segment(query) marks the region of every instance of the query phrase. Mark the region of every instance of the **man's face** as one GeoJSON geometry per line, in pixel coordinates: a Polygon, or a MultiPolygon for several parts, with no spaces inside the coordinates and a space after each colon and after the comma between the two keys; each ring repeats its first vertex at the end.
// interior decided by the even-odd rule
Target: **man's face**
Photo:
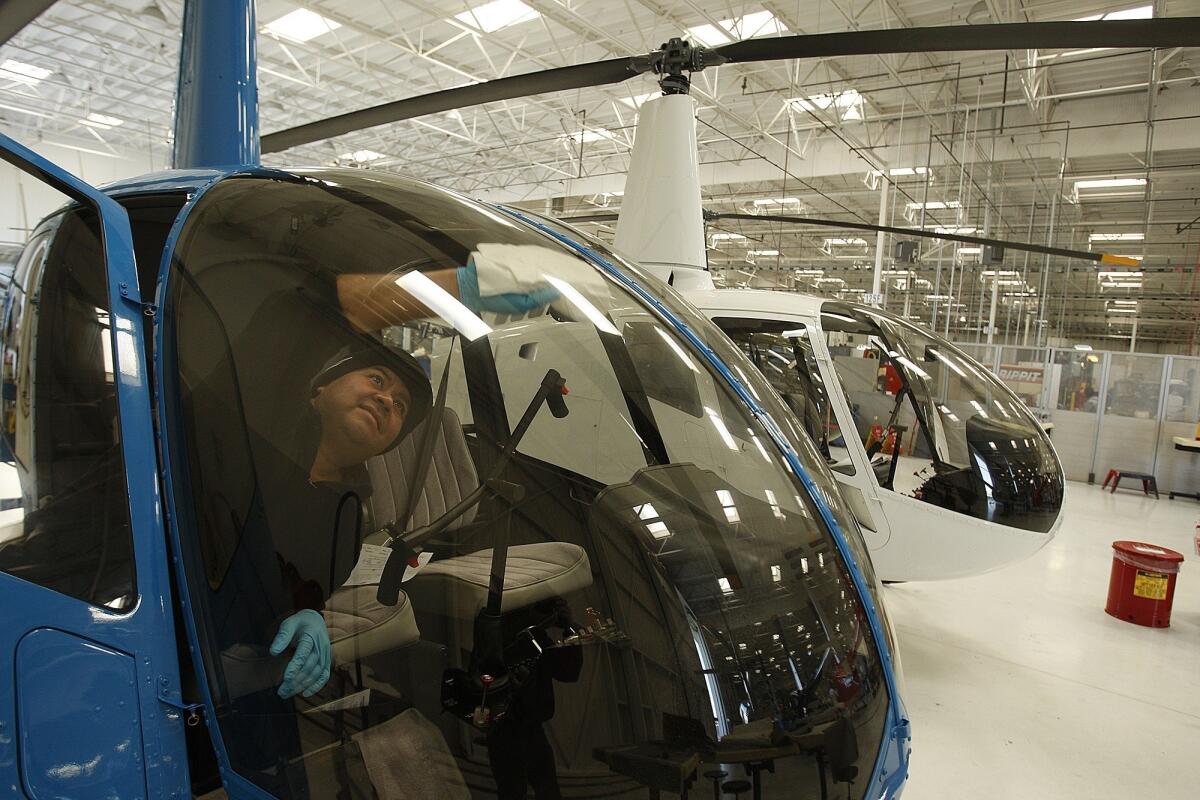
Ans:
{"type": "Polygon", "coordinates": [[[360,455],[362,460],[381,453],[396,439],[407,416],[412,396],[395,372],[385,367],[373,366],[348,372],[319,389],[313,400],[313,405],[322,420],[323,439],[337,440],[339,448],[360,455]]]}

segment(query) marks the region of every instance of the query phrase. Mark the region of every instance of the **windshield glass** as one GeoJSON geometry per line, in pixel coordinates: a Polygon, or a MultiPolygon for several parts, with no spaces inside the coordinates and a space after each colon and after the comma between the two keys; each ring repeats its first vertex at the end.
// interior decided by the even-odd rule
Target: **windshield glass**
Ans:
{"type": "Polygon", "coordinates": [[[822,304],[822,322],[831,355],[860,435],[883,486],[961,513],[1033,531],[1049,531],[1058,517],[1063,497],[1063,472],[1047,434],[1025,405],[987,369],[949,343],[892,314],[857,304],[830,302],[822,304]]]}
{"type": "MultiPolygon", "coordinates": [[[[230,178],[208,191],[190,214],[172,258],[165,315],[165,398],[177,513],[196,625],[224,746],[235,769],[276,796],[492,797],[683,794],[740,764],[763,797],[821,797],[821,784],[842,781],[852,797],[863,796],[878,752],[889,700],[879,654],[850,576],[815,508],[764,429],[700,354],[635,297],[552,238],[516,220],[429,185],[361,171],[320,171],[290,179],[230,178]]],[[[798,430],[785,430],[838,519],[846,520],[821,459],[798,430]]],[[[726,342],[720,355],[746,378],[751,366],[726,342]]],[[[760,378],[747,384],[766,397],[771,417],[787,417],[760,378]]],[[[683,306],[671,308],[709,337],[711,325],[683,306]]]]}

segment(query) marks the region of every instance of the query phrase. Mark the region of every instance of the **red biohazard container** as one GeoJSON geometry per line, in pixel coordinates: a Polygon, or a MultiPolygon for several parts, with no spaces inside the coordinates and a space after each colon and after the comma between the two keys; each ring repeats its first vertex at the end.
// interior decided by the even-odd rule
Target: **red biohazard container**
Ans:
{"type": "Polygon", "coordinates": [[[1143,626],[1164,628],[1169,626],[1177,575],[1184,556],[1178,552],[1154,545],[1130,541],[1115,541],[1113,545],[1113,559],[1105,611],[1111,616],[1143,626]]]}

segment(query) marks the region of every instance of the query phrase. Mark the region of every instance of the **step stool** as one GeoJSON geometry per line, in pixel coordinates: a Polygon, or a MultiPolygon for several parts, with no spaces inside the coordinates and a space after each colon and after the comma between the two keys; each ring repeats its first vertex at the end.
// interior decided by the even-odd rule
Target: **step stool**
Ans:
{"type": "Polygon", "coordinates": [[[1141,481],[1144,494],[1154,493],[1155,499],[1159,498],[1155,475],[1151,474],[1114,469],[1109,469],[1101,488],[1107,488],[1111,479],[1112,485],[1111,492],[1115,493],[1118,485],[1122,478],[1128,478],[1141,481]]]}

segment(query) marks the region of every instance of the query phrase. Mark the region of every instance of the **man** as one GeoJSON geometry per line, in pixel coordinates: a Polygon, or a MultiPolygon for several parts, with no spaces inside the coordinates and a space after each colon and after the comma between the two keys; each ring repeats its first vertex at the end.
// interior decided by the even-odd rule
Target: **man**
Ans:
{"type": "Polygon", "coordinates": [[[287,459],[277,462],[265,477],[268,513],[284,580],[295,612],[283,620],[269,650],[277,656],[290,646],[296,646],[277,691],[281,697],[314,695],[329,679],[332,655],[328,632],[320,612],[330,594],[345,582],[359,557],[363,527],[363,501],[372,493],[364,462],[397,446],[429,413],[432,391],[422,368],[410,354],[390,349],[365,337],[360,344],[345,347],[332,357],[311,381],[310,391],[317,443],[307,474],[300,474],[287,459]]]}

